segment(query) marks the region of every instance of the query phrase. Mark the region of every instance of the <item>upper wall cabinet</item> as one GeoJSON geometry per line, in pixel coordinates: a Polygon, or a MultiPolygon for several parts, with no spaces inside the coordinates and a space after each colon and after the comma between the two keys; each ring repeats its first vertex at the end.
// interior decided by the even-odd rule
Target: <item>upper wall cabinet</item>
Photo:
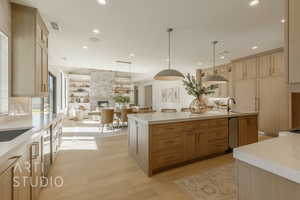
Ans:
{"type": "Polygon", "coordinates": [[[259,74],[259,78],[261,79],[271,77],[276,77],[280,76],[281,77],[285,75],[284,55],[282,50],[279,49],[279,50],[271,54],[261,56],[258,58],[259,74]]]}
{"type": "Polygon", "coordinates": [[[288,46],[289,51],[288,55],[289,67],[289,82],[292,83],[300,83],[300,30],[300,11],[299,13],[300,7],[300,1],[298,0],[288,0],[288,22],[287,24],[288,28],[286,29],[288,33],[287,34],[288,37],[286,46],[288,46]]]}
{"type": "Polygon", "coordinates": [[[242,80],[253,79],[257,78],[257,59],[255,58],[248,58],[250,59],[242,60],[234,62],[234,66],[236,78],[236,80],[242,80]]]}
{"type": "Polygon", "coordinates": [[[49,33],[45,24],[39,14],[37,9],[13,3],[12,6],[12,96],[26,96],[30,97],[39,96],[46,96],[48,93],[48,35],[49,33]]]}

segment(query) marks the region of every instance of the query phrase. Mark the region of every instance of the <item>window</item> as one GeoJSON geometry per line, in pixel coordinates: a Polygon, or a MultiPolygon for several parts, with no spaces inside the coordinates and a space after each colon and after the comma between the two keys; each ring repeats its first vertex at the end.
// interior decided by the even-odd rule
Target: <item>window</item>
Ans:
{"type": "Polygon", "coordinates": [[[8,77],[8,56],[9,58],[8,49],[8,38],[4,33],[0,32],[0,114],[8,114],[9,96],[9,88],[8,84],[9,82],[8,77]]]}
{"type": "Polygon", "coordinates": [[[53,74],[49,73],[49,81],[48,85],[49,89],[49,98],[48,96],[49,108],[50,109],[49,112],[52,113],[57,113],[56,100],[56,78],[53,74]]]}

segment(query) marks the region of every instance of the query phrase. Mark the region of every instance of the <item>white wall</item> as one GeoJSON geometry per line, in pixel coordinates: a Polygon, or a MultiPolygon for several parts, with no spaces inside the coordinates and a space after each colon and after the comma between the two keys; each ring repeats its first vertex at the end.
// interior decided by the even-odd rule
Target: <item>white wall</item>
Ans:
{"type": "Polygon", "coordinates": [[[140,106],[144,106],[145,102],[145,91],[144,87],[148,85],[152,85],[153,93],[153,109],[155,110],[159,110],[162,108],[175,108],[179,111],[181,108],[186,107],[184,108],[189,107],[190,103],[195,98],[187,94],[185,89],[183,86],[182,81],[152,81],[140,82],[136,84],[134,84],[138,86],[139,98],[139,104],[140,106]],[[169,88],[176,88],[174,87],[178,87],[180,91],[180,103],[178,104],[163,104],[161,100],[161,93],[162,89],[169,88]]]}

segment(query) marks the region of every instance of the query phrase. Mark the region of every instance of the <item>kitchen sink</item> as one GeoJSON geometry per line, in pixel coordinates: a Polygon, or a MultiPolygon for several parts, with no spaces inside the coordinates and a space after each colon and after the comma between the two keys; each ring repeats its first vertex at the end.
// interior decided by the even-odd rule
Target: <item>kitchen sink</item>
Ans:
{"type": "Polygon", "coordinates": [[[0,142],[8,142],[16,138],[21,135],[30,130],[30,128],[26,128],[28,129],[24,129],[12,130],[0,131],[0,142]]]}

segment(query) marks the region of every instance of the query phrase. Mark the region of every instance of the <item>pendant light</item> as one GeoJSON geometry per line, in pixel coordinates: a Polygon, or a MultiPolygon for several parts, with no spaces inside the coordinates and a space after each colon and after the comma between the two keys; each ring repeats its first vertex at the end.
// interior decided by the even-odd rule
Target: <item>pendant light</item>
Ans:
{"type": "Polygon", "coordinates": [[[218,43],[218,41],[213,41],[213,74],[211,75],[207,75],[204,79],[205,82],[212,84],[223,84],[228,82],[229,81],[222,76],[217,74],[216,65],[215,67],[216,63],[216,52],[215,48],[218,43]]]}
{"type": "Polygon", "coordinates": [[[164,70],[161,71],[154,76],[154,79],[157,80],[169,81],[174,80],[178,80],[185,77],[184,76],[181,72],[180,72],[176,70],[172,69],[171,68],[171,33],[173,30],[174,29],[170,28],[167,30],[169,38],[168,54],[169,52],[168,63],[168,69],[164,70]]]}

